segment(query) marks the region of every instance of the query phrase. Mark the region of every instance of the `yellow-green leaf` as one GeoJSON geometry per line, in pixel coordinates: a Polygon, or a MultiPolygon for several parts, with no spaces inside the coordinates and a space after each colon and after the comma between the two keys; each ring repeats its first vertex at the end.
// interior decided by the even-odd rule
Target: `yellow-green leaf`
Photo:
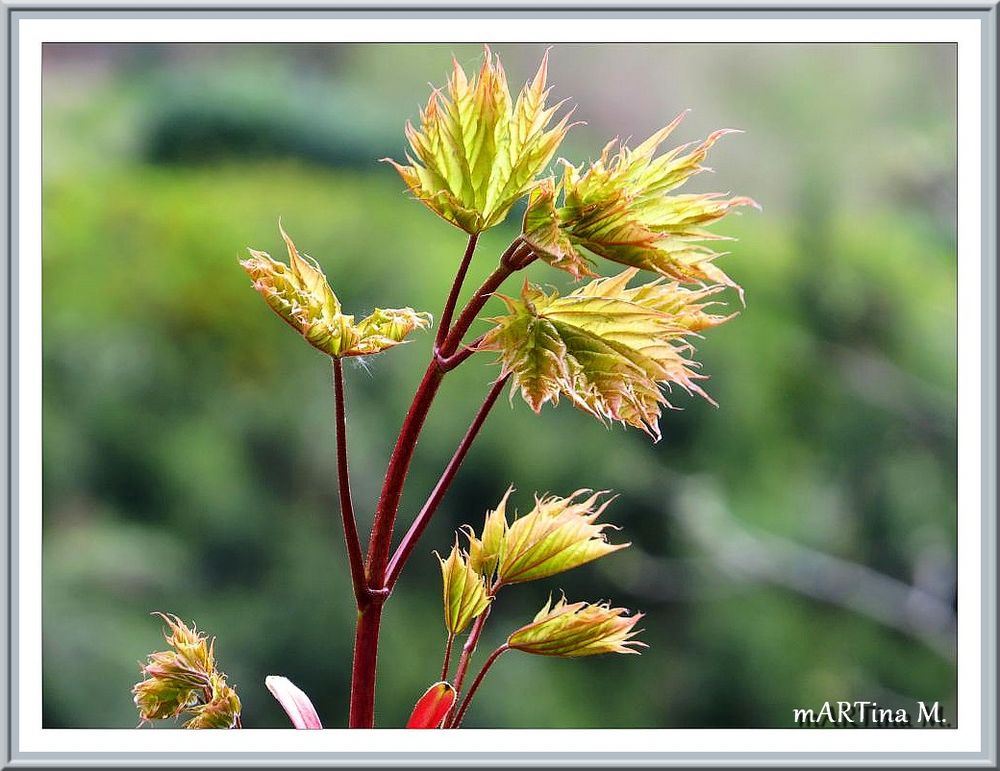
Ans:
{"type": "Polygon", "coordinates": [[[535,255],[552,266],[570,273],[576,279],[596,275],[591,269],[589,262],[574,246],[569,235],[561,226],[555,205],[556,191],[553,177],[540,181],[530,195],[522,226],[522,238],[532,249],[535,255]]]}
{"type": "Polygon", "coordinates": [[[644,614],[627,615],[628,611],[623,608],[613,608],[606,604],[595,604],[583,602],[567,604],[564,596],[552,606],[550,599],[530,623],[513,632],[506,643],[510,648],[538,655],[566,657],[577,657],[610,653],[638,654],[638,647],[647,647],[643,642],[633,639],[638,633],[632,630],[644,614]]]}
{"type": "Polygon", "coordinates": [[[536,499],[534,508],[527,514],[514,520],[504,536],[497,573],[500,582],[509,584],[541,579],[569,570],[597,559],[629,545],[608,543],[604,531],[610,526],[606,523],[596,524],[596,520],[604,511],[611,500],[598,504],[601,493],[594,493],[582,500],[577,500],[589,491],[579,490],[567,497],[549,496],[536,499]]]}
{"type": "Polygon", "coordinates": [[[409,309],[378,309],[356,324],[352,315],[345,315],[321,268],[314,260],[299,253],[295,245],[279,223],[279,228],[288,252],[289,265],[273,259],[265,252],[250,249],[250,258],[240,263],[252,280],[254,287],[276,314],[303,336],[310,345],[332,357],[362,356],[378,353],[403,342],[411,330],[428,328],[432,322],[430,314],[409,309]]]}
{"type": "Polygon", "coordinates": [[[472,621],[490,605],[490,598],[486,579],[470,566],[467,555],[463,553],[456,542],[447,560],[439,559],[441,566],[443,585],[444,623],[450,634],[457,635],[464,631],[472,621]]]}
{"type": "Polygon", "coordinates": [[[758,206],[751,198],[718,194],[688,195],[668,195],[692,176],[706,169],[701,165],[712,145],[731,130],[718,130],[699,143],[680,146],[658,156],[656,151],[682,120],[684,113],[633,150],[621,143],[614,152],[616,140],[605,146],[599,159],[584,169],[566,163],[560,186],[537,198],[524,226],[524,237],[541,259],[578,277],[579,256],[573,247],[580,247],[614,262],[651,271],[684,282],[704,282],[738,286],[712,262],[720,255],[700,242],[726,238],[704,228],[740,206],[758,206]],[[554,204],[561,188],[563,198],[561,207],[554,204]]]}
{"type": "Polygon", "coordinates": [[[141,668],[144,679],[133,686],[132,691],[134,702],[143,721],[172,718],[187,712],[192,717],[184,724],[185,728],[199,729],[212,728],[228,729],[238,726],[241,708],[240,701],[234,690],[227,684],[225,674],[216,668],[214,653],[214,640],[198,632],[194,625],[188,626],[178,616],[156,613],[168,626],[170,633],[164,635],[169,650],[151,653],[141,668]]]}
{"type": "Polygon", "coordinates": [[[439,216],[472,235],[502,222],[515,202],[529,193],[538,174],[546,167],[569,128],[567,115],[550,128],[549,124],[562,103],[547,108],[547,52],[533,80],[526,84],[513,103],[502,64],[487,46],[479,75],[469,78],[456,60],[446,88],[433,90],[425,108],[421,111],[419,128],[408,122],[404,130],[411,149],[405,165],[388,158],[413,194],[439,216]]]}
{"type": "Polygon", "coordinates": [[[189,708],[192,717],[182,726],[187,729],[231,729],[237,727],[241,709],[241,703],[235,691],[227,685],[224,674],[214,673],[211,678],[211,697],[208,701],[189,708]]]}
{"type": "Polygon", "coordinates": [[[485,335],[479,349],[499,351],[504,374],[512,374],[512,384],[537,413],[546,402],[557,403],[560,395],[568,397],[573,404],[604,422],[614,420],[640,428],[658,440],[660,436],[658,423],[662,405],[671,406],[662,390],[675,385],[712,401],[695,381],[705,377],[694,371],[699,365],[687,357],[694,351],[686,337],[732,318],[708,313],[706,299],[721,290],[717,285],[693,291],[660,279],[631,289],[626,286],[638,271],[633,268],[611,278],[598,279],[564,297],[525,283],[520,300],[502,296],[510,314],[492,319],[497,325],[485,335]]]}
{"type": "Polygon", "coordinates": [[[469,563],[473,570],[482,575],[488,584],[491,582],[502,553],[504,541],[508,530],[508,523],[506,517],[506,505],[510,495],[513,491],[513,487],[509,487],[497,507],[486,514],[481,537],[477,537],[470,527],[466,530],[469,541],[469,563]]]}

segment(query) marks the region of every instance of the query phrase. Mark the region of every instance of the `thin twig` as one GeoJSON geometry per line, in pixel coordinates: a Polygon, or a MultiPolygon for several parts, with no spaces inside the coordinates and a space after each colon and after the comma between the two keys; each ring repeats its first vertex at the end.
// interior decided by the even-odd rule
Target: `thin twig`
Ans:
{"type": "Polygon", "coordinates": [[[957,623],[956,614],[947,600],[866,566],[742,524],[730,512],[723,496],[710,485],[690,482],[683,491],[679,508],[682,523],[698,544],[705,548],[714,563],[714,569],[745,587],[752,581],[766,582],[865,616],[920,641],[949,662],[956,659],[957,623]]]}
{"type": "Polygon", "coordinates": [[[458,298],[478,242],[478,234],[471,234],[468,240],[467,247],[457,272],[440,318],[435,341],[435,350],[441,346],[448,334],[458,298]]]}
{"type": "Polygon", "coordinates": [[[465,360],[478,351],[478,347],[487,336],[483,334],[468,344],[461,344],[460,349],[450,356],[446,357],[442,356],[438,350],[435,350],[435,359],[440,369],[446,372],[455,368],[465,361],[465,360]]]}
{"type": "Polygon", "coordinates": [[[370,601],[370,596],[365,575],[364,564],[352,501],[348,464],[343,369],[340,357],[332,358],[335,404],[336,442],[339,497],[346,546],[355,598],[359,609],[363,609],[370,601]]]}
{"type": "Polygon", "coordinates": [[[390,592],[398,579],[400,573],[417,542],[436,511],[486,419],[509,378],[506,374],[492,385],[466,433],[424,505],[412,523],[390,560],[386,576],[385,586],[390,592]]]}
{"type": "Polygon", "coordinates": [[[446,681],[450,665],[450,661],[452,650],[452,648],[455,637],[453,633],[449,632],[447,639],[440,680],[446,681]]]}
{"type": "MultiPolygon", "coordinates": [[[[367,557],[366,570],[371,586],[384,587],[385,573],[392,541],[392,534],[404,484],[419,436],[444,374],[435,357],[430,363],[416,393],[392,452],[376,510],[367,557]]],[[[505,252],[500,264],[474,293],[457,319],[438,352],[446,359],[453,355],[474,320],[497,288],[518,268],[509,264],[513,255],[517,254],[522,244],[519,236],[505,252]]]]}
{"type": "Polygon", "coordinates": [[[450,727],[453,728],[459,728],[475,694],[488,671],[501,654],[509,650],[509,646],[505,643],[496,649],[488,658],[483,665],[470,687],[450,727]]]}
{"type": "MultiPolygon", "coordinates": [[[[457,695],[460,695],[464,679],[486,622],[492,608],[490,604],[475,621],[463,646],[461,655],[459,659],[453,684],[457,695]]],[[[454,724],[454,718],[458,715],[454,706],[444,721],[444,727],[449,728],[454,724]]],[[[490,592],[491,597],[498,587],[494,586],[490,592]]]]}

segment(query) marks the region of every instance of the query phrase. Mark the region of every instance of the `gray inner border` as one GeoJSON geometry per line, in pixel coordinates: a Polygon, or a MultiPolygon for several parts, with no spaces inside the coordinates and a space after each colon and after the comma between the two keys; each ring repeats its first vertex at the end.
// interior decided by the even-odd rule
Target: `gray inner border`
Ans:
{"type": "Polygon", "coordinates": [[[474,5],[446,2],[295,2],[277,6],[270,0],[248,0],[231,4],[182,0],[172,3],[152,2],[137,6],[111,2],[95,3],[0,0],[0,33],[8,53],[2,60],[8,121],[0,122],[0,138],[6,146],[7,185],[3,191],[2,221],[7,233],[8,270],[0,272],[0,293],[9,300],[1,322],[7,333],[0,336],[6,375],[0,379],[0,395],[5,403],[6,463],[0,463],[0,478],[7,492],[7,527],[0,530],[8,570],[2,572],[5,634],[0,634],[0,650],[8,685],[6,697],[0,704],[1,768],[130,767],[469,767],[595,767],[846,766],[920,767],[997,766],[996,575],[996,390],[997,314],[996,228],[997,0],[944,3],[925,0],[827,3],[793,2],[667,2],[640,0],[615,5],[599,0],[482,2],[474,5]],[[15,624],[18,555],[11,549],[17,541],[17,464],[18,394],[15,380],[18,260],[13,247],[17,240],[17,103],[18,22],[26,18],[346,18],[368,17],[375,13],[399,18],[436,17],[475,18],[489,12],[490,16],[549,18],[685,18],[710,16],[729,18],[946,18],[979,19],[982,23],[982,204],[981,281],[983,318],[982,353],[982,630],[982,747],[977,753],[737,753],[720,751],[708,753],[550,753],[494,752],[449,754],[437,753],[302,753],[293,757],[280,753],[21,753],[16,746],[18,718],[15,710],[17,683],[15,624]]]}

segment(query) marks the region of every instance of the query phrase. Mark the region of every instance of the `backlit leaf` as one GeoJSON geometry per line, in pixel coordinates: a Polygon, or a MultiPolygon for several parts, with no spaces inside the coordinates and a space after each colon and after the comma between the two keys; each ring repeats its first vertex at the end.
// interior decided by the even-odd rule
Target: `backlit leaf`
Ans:
{"type": "Polygon", "coordinates": [[[164,634],[169,650],[151,653],[141,668],[144,678],[132,688],[133,699],[142,721],[171,718],[187,713],[191,717],[183,726],[189,729],[233,729],[239,724],[241,705],[237,694],[227,683],[225,674],[216,668],[214,653],[214,640],[200,633],[194,625],[188,626],[176,615],[156,613],[168,626],[171,634],[164,634]]]}
{"type": "Polygon", "coordinates": [[[568,232],[560,226],[560,221],[555,205],[556,190],[554,180],[550,178],[541,181],[531,193],[523,221],[522,232],[523,240],[531,246],[535,255],[552,266],[570,273],[576,279],[596,275],[591,269],[589,262],[574,246],[568,232]]]}
{"type": "Polygon", "coordinates": [[[446,627],[451,634],[459,634],[465,630],[474,618],[478,616],[489,606],[490,598],[485,580],[479,573],[470,566],[467,555],[463,553],[456,542],[447,559],[439,559],[442,573],[443,586],[444,619],[446,627]]]}
{"type": "Polygon", "coordinates": [[[594,493],[581,500],[577,500],[589,491],[579,490],[565,498],[553,496],[536,498],[535,506],[529,513],[514,520],[503,537],[500,561],[497,570],[499,580],[503,583],[519,583],[548,577],[577,567],[624,548],[630,544],[609,544],[604,533],[610,525],[594,523],[611,501],[598,502],[602,493],[594,493]]]}
{"type": "Polygon", "coordinates": [[[510,314],[492,319],[497,325],[484,337],[479,349],[499,351],[504,374],[512,374],[512,384],[537,413],[546,402],[556,403],[562,394],[578,407],[603,421],[618,421],[640,428],[658,440],[661,405],[671,406],[662,390],[675,385],[712,401],[695,381],[705,377],[694,371],[699,365],[688,357],[694,350],[686,338],[696,332],[721,323],[732,317],[709,314],[707,299],[721,290],[718,285],[692,290],[659,279],[633,288],[627,286],[638,270],[631,269],[611,278],[598,279],[565,296],[525,283],[520,299],[501,296],[510,314]]]}
{"type": "Polygon", "coordinates": [[[600,158],[585,169],[564,162],[564,173],[559,186],[535,195],[524,224],[524,237],[541,259],[578,277],[585,262],[576,246],[620,264],[649,270],[685,283],[698,282],[737,285],[712,262],[720,255],[700,242],[726,238],[704,229],[734,209],[757,205],[751,198],[718,194],[668,195],[690,177],[706,169],[702,164],[711,146],[731,130],[716,131],[700,143],[684,145],[657,156],[657,150],[683,118],[683,114],[633,150],[612,140],[603,150],[600,158]],[[561,207],[554,203],[561,190],[561,207]]]}
{"type": "Polygon", "coordinates": [[[279,222],[279,228],[288,252],[289,265],[273,259],[267,253],[250,249],[251,257],[239,263],[253,280],[253,286],[277,315],[301,334],[311,346],[332,357],[364,356],[377,353],[402,343],[412,330],[429,328],[432,320],[430,314],[409,309],[378,309],[356,324],[352,315],[345,315],[322,270],[314,260],[301,255],[279,222]]]}
{"type": "Polygon", "coordinates": [[[546,167],[569,128],[567,115],[549,129],[549,125],[562,103],[547,108],[547,52],[533,80],[524,86],[516,100],[512,102],[503,66],[487,47],[478,76],[468,77],[457,61],[453,61],[453,72],[445,88],[433,90],[425,108],[421,110],[419,129],[408,122],[404,130],[411,149],[405,165],[388,158],[413,194],[439,216],[472,235],[502,222],[515,202],[529,193],[538,174],[546,167]]]}
{"type": "Polygon", "coordinates": [[[627,615],[628,611],[622,608],[613,608],[606,604],[595,604],[583,602],[567,604],[564,596],[552,606],[551,598],[530,623],[515,631],[509,636],[507,644],[510,648],[538,655],[566,657],[577,657],[610,653],[638,654],[638,647],[646,647],[644,643],[633,639],[638,632],[633,631],[635,625],[642,618],[642,614],[627,615]]]}
{"type": "Polygon", "coordinates": [[[466,534],[469,540],[469,566],[486,579],[487,584],[491,583],[502,553],[503,546],[508,530],[508,523],[506,517],[506,507],[509,497],[513,491],[513,487],[509,487],[497,507],[486,514],[481,537],[477,537],[471,527],[467,527],[466,534]]]}

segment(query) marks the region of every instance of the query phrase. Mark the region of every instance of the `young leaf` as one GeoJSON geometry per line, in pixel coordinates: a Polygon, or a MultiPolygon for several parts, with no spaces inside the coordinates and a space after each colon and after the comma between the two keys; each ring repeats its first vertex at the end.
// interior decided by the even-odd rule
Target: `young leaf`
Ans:
{"type": "Polygon", "coordinates": [[[454,704],[457,695],[455,689],[448,683],[443,681],[434,684],[423,694],[416,704],[408,721],[406,728],[411,729],[435,729],[440,728],[442,722],[454,704]]]}
{"type": "Polygon", "coordinates": [[[685,338],[698,330],[717,325],[732,317],[709,314],[704,300],[721,290],[716,286],[693,291],[659,279],[630,289],[626,287],[638,270],[632,269],[610,278],[599,279],[563,297],[525,283],[520,300],[499,295],[511,313],[491,320],[497,324],[484,338],[479,349],[499,351],[504,374],[512,373],[512,383],[536,413],[548,400],[557,404],[560,394],[603,422],[615,420],[640,428],[658,441],[661,405],[670,405],[661,389],[676,384],[711,401],[695,381],[705,377],[693,371],[698,365],[685,356],[694,350],[685,338]]]}
{"type": "Polygon", "coordinates": [[[377,309],[369,316],[356,323],[353,315],[345,315],[323,272],[315,261],[299,253],[293,242],[279,223],[279,228],[288,252],[289,265],[274,260],[267,253],[250,249],[251,257],[239,263],[253,280],[253,285],[276,314],[301,334],[311,346],[332,357],[362,356],[374,354],[404,342],[407,335],[415,329],[427,329],[431,323],[430,314],[409,309],[377,309]]]}
{"type": "Polygon", "coordinates": [[[622,608],[612,608],[607,604],[594,604],[583,602],[567,604],[564,596],[555,605],[551,605],[551,598],[530,623],[512,633],[506,642],[510,648],[538,655],[566,657],[577,657],[610,653],[638,654],[637,647],[647,647],[644,643],[633,639],[637,633],[632,630],[644,614],[626,615],[628,611],[622,608]]]}
{"type": "Polygon", "coordinates": [[[265,677],[265,685],[282,707],[296,729],[307,729],[314,730],[323,728],[318,715],[309,697],[289,680],[282,676],[272,676],[265,677]]]}
{"type": "Polygon", "coordinates": [[[443,583],[444,616],[445,626],[451,634],[456,635],[464,631],[474,618],[480,615],[489,606],[490,598],[485,579],[471,567],[465,554],[461,550],[456,542],[447,560],[440,559],[443,583]]]}
{"type": "Polygon", "coordinates": [[[187,729],[231,729],[237,727],[241,710],[241,703],[235,691],[226,684],[225,676],[220,673],[213,673],[211,677],[211,698],[205,703],[189,707],[192,717],[182,726],[187,729]]]}
{"type": "Polygon", "coordinates": [[[196,627],[187,625],[177,616],[157,613],[169,627],[170,634],[163,633],[170,650],[151,653],[141,670],[145,678],[132,688],[134,702],[143,721],[176,717],[187,711],[193,716],[183,727],[192,729],[215,728],[234,728],[239,722],[241,707],[239,699],[234,690],[227,684],[225,674],[217,670],[214,657],[214,640],[198,632],[196,627]]]}
{"type": "Polygon", "coordinates": [[[540,181],[530,195],[522,225],[522,238],[532,249],[535,255],[553,267],[566,271],[576,279],[597,275],[591,268],[590,263],[574,246],[569,233],[560,226],[560,220],[555,204],[557,192],[553,178],[548,178],[540,181]]]}
{"type": "Polygon", "coordinates": [[[578,277],[585,262],[574,247],[579,246],[614,262],[651,271],[684,282],[720,283],[740,288],[723,272],[711,262],[720,255],[697,241],[725,239],[704,229],[737,207],[758,205],[748,197],[730,197],[720,194],[688,195],[666,195],[705,168],[701,164],[714,143],[731,130],[716,131],[699,144],[681,146],[659,156],[655,153],[683,118],[683,114],[633,150],[622,144],[612,156],[615,140],[606,145],[599,159],[584,170],[566,163],[559,188],[534,197],[524,224],[524,237],[541,259],[578,277]],[[554,200],[562,189],[562,205],[557,207],[554,200]]]}
{"type": "Polygon", "coordinates": [[[524,86],[516,101],[512,103],[503,67],[487,46],[479,76],[468,77],[456,60],[445,90],[435,89],[421,113],[419,129],[408,122],[404,130],[413,155],[407,154],[407,166],[387,158],[416,197],[442,218],[473,235],[502,222],[515,202],[531,190],[536,176],[546,167],[568,129],[568,114],[552,127],[548,127],[562,103],[546,108],[547,52],[533,80],[524,86]]]}
{"type": "Polygon", "coordinates": [[[491,583],[502,552],[504,540],[508,531],[508,525],[506,517],[506,505],[510,495],[513,491],[513,487],[509,487],[495,510],[487,512],[481,538],[477,537],[471,528],[466,529],[466,534],[469,540],[469,566],[485,578],[487,584],[491,583]]]}
{"type": "Polygon", "coordinates": [[[579,490],[565,498],[554,496],[536,498],[535,507],[526,515],[515,519],[504,536],[497,573],[500,581],[507,584],[524,582],[548,577],[575,568],[630,545],[608,543],[604,531],[610,525],[594,523],[609,504],[609,499],[597,506],[601,492],[595,493],[581,501],[576,500],[588,491],[579,490]]]}

